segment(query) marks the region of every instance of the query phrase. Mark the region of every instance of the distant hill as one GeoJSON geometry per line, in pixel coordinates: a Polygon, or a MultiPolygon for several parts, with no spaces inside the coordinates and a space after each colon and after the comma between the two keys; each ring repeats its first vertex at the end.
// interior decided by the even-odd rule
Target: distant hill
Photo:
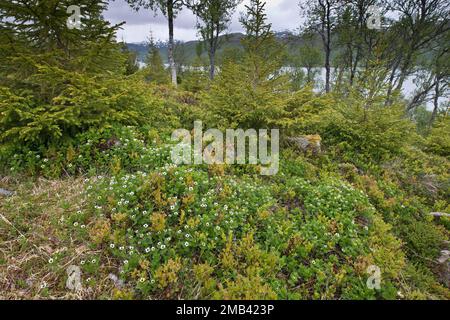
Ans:
{"type": "MultiPolygon", "coordinates": [[[[295,35],[289,32],[279,32],[275,34],[278,41],[286,45],[290,54],[296,54],[299,48],[304,44],[304,40],[299,35],[295,35]]],[[[219,57],[223,51],[234,48],[242,48],[241,41],[244,36],[242,33],[231,33],[221,37],[222,44],[218,52],[219,57]]],[[[201,41],[190,41],[178,44],[184,48],[182,48],[185,58],[188,63],[193,62],[196,56],[197,49],[196,49],[200,42],[201,41]]],[[[148,51],[148,44],[142,42],[140,43],[128,43],[127,45],[130,50],[135,52],[138,54],[138,58],[140,62],[144,61],[148,51]]],[[[161,42],[156,43],[156,44],[165,63],[168,63],[168,54],[167,43],[161,42]]],[[[316,46],[321,46],[318,37],[314,42],[316,46]]],[[[203,54],[206,58],[206,53],[203,49],[203,54]]]]}

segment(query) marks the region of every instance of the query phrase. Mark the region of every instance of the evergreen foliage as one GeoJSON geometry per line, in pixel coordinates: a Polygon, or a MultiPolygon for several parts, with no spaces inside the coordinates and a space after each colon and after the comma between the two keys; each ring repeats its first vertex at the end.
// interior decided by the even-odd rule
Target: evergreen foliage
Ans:
{"type": "MultiPolygon", "coordinates": [[[[67,279],[65,267],[78,263],[83,268],[83,286],[93,288],[88,294],[99,298],[172,299],[450,299],[450,291],[439,258],[450,238],[448,216],[432,218],[431,212],[450,212],[450,124],[445,104],[439,105],[439,98],[445,96],[448,82],[445,10],[449,7],[441,0],[432,1],[425,11],[405,0],[389,1],[402,14],[394,25],[382,32],[367,29],[367,8],[377,0],[357,0],[342,8],[333,1],[311,0],[310,27],[320,27],[325,56],[313,45],[314,34],[291,60],[295,68],[306,67],[304,79],[289,76],[284,69],[289,45],[280,45],[267,18],[265,0],[250,0],[240,20],[246,32],[241,49],[226,50],[215,71],[217,43],[239,1],[201,0],[188,4],[200,18],[199,26],[210,56],[209,74],[199,46],[195,64],[182,69],[182,52],[178,53],[180,87],[174,87],[152,38],[145,67],[139,71],[133,54],[114,38],[118,28],[103,20],[106,1],[76,1],[83,9],[82,30],[67,28],[69,0],[0,1],[0,174],[0,185],[18,189],[18,194],[0,201],[0,271],[10,283],[0,285],[2,295],[28,297],[68,297],[59,291],[67,279]],[[260,165],[174,165],[171,160],[172,132],[179,128],[191,129],[194,120],[202,120],[206,128],[281,129],[280,171],[274,176],[260,176],[260,165]],[[408,102],[395,87],[414,69],[422,68],[422,95],[408,102]],[[313,68],[324,62],[331,69],[331,52],[338,67],[335,80],[327,77],[324,93],[318,89],[313,68]],[[64,196],[52,189],[37,193],[43,179],[51,184],[77,181],[81,189],[64,196]],[[371,289],[367,284],[369,266],[378,266],[382,273],[380,289],[371,289]],[[289,144],[290,138],[307,138],[318,143],[316,150],[300,150],[289,144]],[[46,275],[49,286],[24,280],[22,275],[46,275]],[[40,263],[22,263],[19,269],[10,267],[21,253],[40,263]],[[105,279],[117,273],[125,285],[107,287],[105,279]],[[434,111],[424,108],[422,98],[432,96],[434,111]],[[423,55],[427,44],[434,44],[427,60],[423,55]],[[339,33],[335,39],[328,36],[331,29],[339,33]],[[43,249],[48,263],[40,261],[43,249]],[[55,242],[65,248],[56,251],[55,242]],[[411,19],[418,11],[420,20],[411,19]]],[[[136,7],[163,8],[182,9],[182,1],[128,1],[136,7]]]]}

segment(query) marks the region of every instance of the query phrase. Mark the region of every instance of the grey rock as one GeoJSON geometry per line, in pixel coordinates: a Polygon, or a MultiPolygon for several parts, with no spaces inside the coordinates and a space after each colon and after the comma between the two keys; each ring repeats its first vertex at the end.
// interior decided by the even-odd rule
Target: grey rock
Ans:
{"type": "Polygon", "coordinates": [[[448,287],[450,287],[450,251],[446,250],[442,250],[441,252],[441,256],[437,259],[438,265],[438,269],[439,277],[442,283],[443,283],[448,287]]]}
{"type": "Polygon", "coordinates": [[[14,194],[15,193],[1,188],[0,189],[0,195],[7,196],[13,196],[14,194]]]}
{"type": "Polygon", "coordinates": [[[120,279],[115,275],[111,273],[108,276],[109,279],[114,282],[114,283],[117,289],[118,287],[119,289],[124,287],[124,283],[123,280],[120,279]]]}
{"type": "Polygon", "coordinates": [[[321,153],[322,149],[321,142],[321,137],[318,135],[304,135],[306,136],[292,137],[287,138],[287,142],[292,146],[303,152],[307,152],[309,151],[313,153],[313,154],[317,154],[321,153]]]}

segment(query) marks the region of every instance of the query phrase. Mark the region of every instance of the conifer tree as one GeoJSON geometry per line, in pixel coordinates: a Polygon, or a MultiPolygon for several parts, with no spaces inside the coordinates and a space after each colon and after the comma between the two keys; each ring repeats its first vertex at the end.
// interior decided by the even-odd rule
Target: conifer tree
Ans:
{"type": "Polygon", "coordinates": [[[283,45],[278,43],[271,29],[271,25],[266,22],[267,17],[265,13],[265,1],[253,0],[246,6],[247,10],[241,17],[241,21],[246,31],[246,35],[243,41],[244,49],[244,57],[242,62],[238,64],[231,60],[224,63],[221,72],[212,85],[210,94],[207,102],[209,111],[213,114],[213,123],[220,127],[265,128],[272,126],[277,126],[285,123],[285,110],[289,88],[288,77],[279,73],[283,62],[283,56],[285,52],[283,45]]]}
{"type": "Polygon", "coordinates": [[[76,70],[90,73],[121,72],[124,65],[124,57],[120,52],[120,45],[115,42],[115,33],[121,25],[112,26],[102,18],[102,12],[106,9],[107,1],[99,1],[79,0],[75,2],[70,0],[54,0],[44,1],[32,0],[30,1],[0,1],[0,37],[4,39],[0,44],[0,48],[3,53],[0,57],[4,72],[9,73],[20,74],[25,77],[34,70],[30,65],[30,60],[51,62],[64,69],[76,70]],[[71,14],[67,12],[68,7],[75,4],[81,9],[81,29],[70,29],[67,25],[67,21],[71,14]]]}
{"type": "Polygon", "coordinates": [[[284,45],[278,42],[271,28],[271,24],[267,22],[267,15],[265,11],[266,1],[260,0],[251,0],[249,5],[246,5],[246,12],[241,15],[240,21],[246,32],[246,34],[242,41],[246,55],[245,59],[248,66],[251,67],[251,71],[253,80],[252,82],[255,86],[261,81],[267,80],[268,76],[277,74],[283,63],[285,56],[285,49],[284,45]]]}
{"type": "Polygon", "coordinates": [[[160,84],[167,83],[168,77],[158,48],[156,44],[152,35],[150,35],[148,43],[149,50],[146,59],[146,63],[147,65],[145,73],[145,77],[147,81],[154,82],[160,84]]]}
{"type": "Polygon", "coordinates": [[[121,42],[121,50],[124,54],[126,56],[125,69],[125,75],[131,75],[137,72],[139,69],[138,61],[136,52],[130,50],[125,42],[121,42]]]}
{"type": "Polygon", "coordinates": [[[132,88],[126,86],[120,77],[125,73],[127,55],[121,49],[121,44],[116,42],[115,35],[120,25],[112,26],[102,18],[102,12],[106,9],[107,1],[97,1],[81,0],[75,2],[81,9],[81,29],[69,28],[67,22],[72,13],[67,10],[75,1],[63,0],[40,1],[36,0],[22,1],[0,1],[0,141],[38,141],[46,143],[71,136],[90,127],[99,127],[113,122],[134,123],[140,116],[138,111],[142,108],[142,100],[135,104],[137,97],[127,98],[126,105],[123,98],[132,88]]]}

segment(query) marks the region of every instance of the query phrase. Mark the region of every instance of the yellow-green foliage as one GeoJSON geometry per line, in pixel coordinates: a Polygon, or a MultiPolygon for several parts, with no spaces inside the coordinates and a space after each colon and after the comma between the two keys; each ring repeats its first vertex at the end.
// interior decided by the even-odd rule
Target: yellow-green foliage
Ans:
{"type": "Polygon", "coordinates": [[[177,284],[178,280],[178,274],[182,268],[182,264],[180,258],[175,259],[169,259],[166,264],[159,267],[155,272],[155,279],[157,282],[159,287],[163,289],[171,285],[173,286],[177,284]]]}
{"type": "Polygon", "coordinates": [[[433,153],[446,157],[450,156],[450,118],[447,116],[443,116],[438,119],[431,130],[429,135],[426,140],[426,150],[433,153]]]}
{"type": "MultiPolygon", "coordinates": [[[[20,296],[61,298],[45,285],[33,284],[34,278],[42,278],[63,286],[66,266],[79,263],[83,269],[83,295],[120,299],[420,299],[450,298],[442,270],[435,261],[448,244],[450,223],[448,218],[432,218],[430,211],[448,212],[450,193],[450,123],[447,115],[439,114],[429,130],[424,130],[433,116],[423,108],[412,115],[417,124],[406,116],[404,101],[386,85],[390,70],[380,58],[388,58],[380,46],[371,51],[371,57],[363,55],[358,66],[343,66],[351,61],[336,60],[339,71],[331,93],[317,93],[313,87],[315,70],[308,75],[307,86],[300,89],[283,70],[286,48],[270,29],[262,0],[252,0],[241,20],[246,32],[241,49],[225,50],[215,80],[210,80],[203,68],[200,49],[194,67],[179,73],[179,90],[169,84],[169,76],[157,48],[152,43],[147,67],[136,72],[135,56],[112,39],[119,26],[111,26],[101,18],[107,2],[98,1],[85,7],[84,30],[67,30],[65,1],[37,1],[33,9],[17,0],[14,6],[0,4],[0,174],[7,176],[0,184],[8,184],[27,174],[42,182],[41,177],[83,176],[73,194],[48,191],[44,198],[34,186],[20,187],[37,194],[28,203],[26,191],[0,202],[0,253],[9,253],[0,259],[0,273],[6,270],[6,284],[0,283],[1,293],[20,289],[20,296]],[[206,128],[281,129],[282,145],[279,174],[261,177],[257,165],[173,165],[171,134],[176,127],[190,129],[196,119],[203,120],[206,128]],[[367,285],[371,265],[381,269],[380,290],[367,285]],[[310,143],[309,150],[301,152],[288,143],[298,138],[310,143]],[[349,67],[357,67],[353,83],[347,85],[349,67]],[[58,244],[76,247],[72,250],[54,248],[58,244]],[[105,269],[111,281],[95,273],[105,269]],[[39,270],[26,268],[28,264],[39,265],[39,270]],[[77,252],[73,257],[62,257],[67,252],[77,252]],[[19,260],[20,266],[8,268],[19,260]],[[36,277],[22,278],[29,273],[36,277]]],[[[302,63],[310,70],[320,58],[312,48],[306,48],[302,63]]],[[[340,35],[337,39],[346,42],[353,39],[340,35]]],[[[410,72],[401,60],[401,71],[410,72]]],[[[410,65],[416,65],[414,53],[410,65]]]]}
{"type": "Polygon", "coordinates": [[[207,122],[212,126],[216,126],[220,128],[265,128],[276,125],[280,121],[288,115],[285,112],[285,107],[288,90],[286,79],[283,76],[254,83],[252,73],[247,69],[245,65],[239,65],[228,63],[223,66],[222,71],[211,85],[210,91],[204,95],[204,107],[207,114],[207,122]]]}
{"type": "Polygon", "coordinates": [[[379,267],[383,272],[384,279],[398,280],[401,272],[405,266],[405,256],[402,250],[402,243],[398,239],[394,237],[391,231],[392,226],[384,222],[379,216],[375,216],[374,218],[372,230],[369,240],[369,245],[371,249],[370,258],[370,263],[379,267]]]}
{"type": "Polygon", "coordinates": [[[163,126],[172,120],[170,113],[164,105],[164,101],[151,94],[150,88],[140,81],[132,81],[119,78],[91,77],[82,74],[70,72],[54,67],[37,65],[37,73],[33,76],[32,80],[48,97],[37,95],[29,91],[16,90],[5,87],[0,87],[0,126],[2,133],[0,137],[3,141],[20,141],[45,143],[71,137],[77,133],[93,127],[104,127],[116,123],[131,125],[146,124],[151,123],[155,125],[159,124],[163,126]]]}

